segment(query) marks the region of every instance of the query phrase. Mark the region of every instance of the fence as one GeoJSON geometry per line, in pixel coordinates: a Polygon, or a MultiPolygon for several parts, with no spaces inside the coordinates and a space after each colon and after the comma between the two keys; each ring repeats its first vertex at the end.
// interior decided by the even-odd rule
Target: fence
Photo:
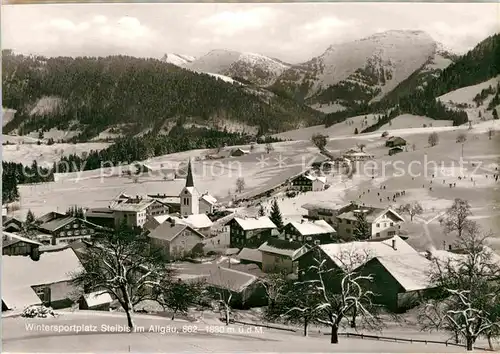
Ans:
{"type": "Polygon", "coordinates": [[[282,327],[269,325],[260,324],[247,322],[231,319],[230,322],[231,323],[241,324],[246,325],[262,327],[267,328],[280,330],[292,332],[297,332],[297,330],[295,329],[282,327]]]}
{"type": "MultiPolygon", "coordinates": [[[[447,341],[439,341],[419,339],[389,337],[373,335],[369,335],[360,333],[344,332],[339,332],[338,335],[340,336],[353,337],[357,337],[363,339],[373,339],[386,341],[403,342],[416,343],[435,344],[440,344],[449,346],[467,347],[463,344],[452,343],[447,341]]],[[[476,347],[472,347],[475,349],[485,351],[493,351],[492,349],[476,347]]],[[[323,334],[326,335],[331,335],[331,331],[323,334]]]]}

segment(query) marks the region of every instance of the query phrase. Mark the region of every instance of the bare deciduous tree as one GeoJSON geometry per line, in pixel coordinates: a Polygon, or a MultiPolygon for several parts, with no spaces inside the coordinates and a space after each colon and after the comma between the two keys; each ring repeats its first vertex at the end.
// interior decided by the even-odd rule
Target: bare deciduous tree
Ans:
{"type": "Polygon", "coordinates": [[[500,313],[499,309],[500,297],[500,285],[498,281],[500,274],[500,257],[487,247],[485,241],[491,235],[482,233],[479,227],[475,222],[471,222],[458,241],[458,246],[462,251],[458,254],[449,254],[445,257],[437,256],[432,259],[434,265],[431,271],[431,278],[441,291],[440,299],[428,301],[419,315],[422,328],[428,330],[439,329],[451,332],[457,342],[461,337],[465,342],[468,351],[473,350],[473,345],[480,336],[487,337],[492,348],[491,338],[500,334],[500,313]]]}
{"type": "Polygon", "coordinates": [[[419,215],[423,213],[423,208],[420,203],[416,202],[412,202],[414,203],[408,203],[404,205],[401,205],[398,209],[398,211],[402,213],[406,213],[410,215],[410,219],[412,222],[415,215],[419,215]]]}
{"type": "Polygon", "coordinates": [[[468,218],[471,214],[472,216],[470,204],[465,200],[456,197],[451,207],[447,209],[444,221],[444,232],[447,234],[457,231],[459,239],[461,237],[464,231],[470,224],[468,218]]]}
{"type": "Polygon", "coordinates": [[[239,193],[240,193],[244,190],[245,186],[245,182],[244,178],[240,177],[236,179],[236,192],[239,193]]]}
{"type": "Polygon", "coordinates": [[[466,142],[467,141],[467,137],[465,133],[462,133],[458,134],[456,141],[458,143],[462,143],[462,144],[466,142]]]}
{"type": "Polygon", "coordinates": [[[435,132],[434,132],[430,134],[428,138],[428,144],[432,147],[438,145],[439,141],[439,137],[437,133],[435,132]]]}
{"type": "Polygon", "coordinates": [[[311,138],[311,140],[316,147],[321,151],[323,151],[325,148],[327,144],[328,138],[328,136],[319,133],[315,133],[311,138]]]}

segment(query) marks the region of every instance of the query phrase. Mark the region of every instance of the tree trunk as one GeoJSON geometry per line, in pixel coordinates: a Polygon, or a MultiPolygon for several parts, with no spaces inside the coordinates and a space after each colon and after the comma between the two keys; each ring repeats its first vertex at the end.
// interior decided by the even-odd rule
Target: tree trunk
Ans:
{"type": "Polygon", "coordinates": [[[307,336],[308,320],[306,317],[304,320],[303,335],[306,336],[307,336]]]}
{"type": "Polygon", "coordinates": [[[126,288],[123,287],[121,290],[124,297],[124,305],[126,306],[123,306],[126,313],[127,319],[127,324],[131,333],[134,332],[135,327],[134,324],[132,317],[134,310],[133,306],[131,302],[130,297],[126,288]]]}
{"type": "Polygon", "coordinates": [[[225,323],[227,327],[229,324],[230,314],[230,310],[228,306],[226,306],[225,309],[225,323]]]}
{"type": "Polygon", "coordinates": [[[473,346],[474,342],[473,338],[468,336],[466,339],[467,351],[471,351],[473,350],[473,346]]]}
{"type": "Polygon", "coordinates": [[[489,348],[492,351],[494,351],[493,344],[491,339],[491,335],[487,335],[487,337],[489,348]]]}
{"type": "Polygon", "coordinates": [[[175,311],[172,312],[171,320],[174,320],[175,318],[175,311]]]}
{"type": "Polygon", "coordinates": [[[455,344],[458,344],[459,342],[459,333],[457,332],[455,332],[455,344]]]}
{"type": "Polygon", "coordinates": [[[133,309],[127,308],[125,310],[127,318],[127,324],[129,328],[130,332],[130,333],[134,332],[135,327],[134,324],[132,317],[133,309]]]}
{"type": "Polygon", "coordinates": [[[333,324],[331,327],[331,343],[334,344],[338,344],[338,328],[337,324],[333,324]]]}

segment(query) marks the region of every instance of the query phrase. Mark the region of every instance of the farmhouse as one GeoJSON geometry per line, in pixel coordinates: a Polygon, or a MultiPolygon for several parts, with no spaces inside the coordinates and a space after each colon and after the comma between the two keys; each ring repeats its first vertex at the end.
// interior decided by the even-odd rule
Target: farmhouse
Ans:
{"type": "Polygon", "coordinates": [[[56,219],[63,218],[67,217],[67,215],[63,213],[55,212],[49,212],[37,218],[36,221],[38,224],[42,224],[56,219]]]}
{"type": "Polygon", "coordinates": [[[291,179],[291,185],[294,189],[305,192],[310,191],[321,191],[325,189],[326,183],[326,177],[319,177],[313,176],[307,173],[303,173],[291,179]]]}
{"type": "Polygon", "coordinates": [[[364,214],[370,230],[370,238],[382,238],[395,236],[400,229],[401,224],[405,220],[397,213],[389,208],[384,209],[371,207],[360,207],[354,205],[356,209],[352,209],[341,214],[337,215],[337,233],[339,238],[346,240],[351,240],[355,229],[357,226],[359,214],[364,214]]]}
{"type": "Polygon", "coordinates": [[[50,252],[41,254],[39,260],[35,261],[27,257],[2,255],[2,310],[17,310],[22,311],[26,306],[43,304],[55,308],[61,308],[70,306],[72,302],[71,298],[77,289],[71,282],[71,274],[83,271],[83,267],[71,247],[58,252],[50,252]]]}
{"type": "Polygon", "coordinates": [[[226,225],[229,225],[230,229],[230,247],[245,248],[243,247],[256,248],[272,236],[272,231],[278,227],[266,216],[260,217],[235,217],[229,221],[226,225]]]}
{"type": "Polygon", "coordinates": [[[258,250],[262,253],[262,270],[266,273],[272,273],[284,271],[290,274],[292,273],[297,274],[297,263],[295,262],[298,257],[309,250],[308,246],[302,244],[302,243],[285,240],[281,240],[275,238],[271,238],[260,246],[258,250]]]}
{"type": "Polygon", "coordinates": [[[213,223],[210,219],[206,214],[192,214],[192,215],[177,217],[174,216],[172,217],[176,222],[190,226],[193,229],[205,235],[206,236],[210,235],[213,223]]]}
{"type": "Polygon", "coordinates": [[[202,214],[211,214],[215,211],[214,209],[217,202],[217,199],[211,195],[207,191],[200,196],[199,203],[199,212],[202,214]]]}
{"type": "Polygon", "coordinates": [[[267,301],[265,290],[258,277],[241,271],[222,267],[218,267],[213,271],[211,271],[209,276],[203,277],[209,287],[215,291],[219,292],[223,298],[228,299],[231,295],[231,300],[230,302],[233,308],[241,308],[258,307],[266,305],[267,301]]]}
{"type": "Polygon", "coordinates": [[[43,245],[39,242],[23,237],[19,235],[3,231],[2,234],[2,255],[19,256],[28,256],[32,258],[30,259],[37,260],[39,257],[39,247],[43,245]]]}
{"type": "Polygon", "coordinates": [[[22,230],[23,226],[23,221],[15,217],[6,217],[4,221],[3,219],[2,226],[3,230],[9,232],[18,232],[22,230]]]}
{"type": "Polygon", "coordinates": [[[390,151],[388,152],[389,156],[391,156],[404,151],[401,147],[397,146],[398,147],[394,147],[388,150],[390,151]]]}
{"type": "Polygon", "coordinates": [[[397,147],[404,146],[407,144],[406,140],[400,137],[395,136],[391,136],[386,140],[385,145],[387,147],[397,147]]]}
{"type": "Polygon", "coordinates": [[[236,157],[245,155],[250,153],[250,151],[239,148],[238,148],[231,150],[231,156],[232,156],[236,157]]]}
{"type": "Polygon", "coordinates": [[[200,233],[187,225],[178,223],[173,219],[169,219],[147,234],[151,240],[151,244],[162,249],[166,258],[169,260],[174,260],[183,258],[197,251],[199,247],[201,251],[201,246],[204,236],[200,233]]]}
{"type": "Polygon", "coordinates": [[[161,202],[167,206],[169,210],[169,213],[180,213],[180,197],[178,196],[168,196],[165,194],[157,194],[153,195],[148,195],[149,198],[152,198],[157,200],[161,202]]]}
{"type": "Polygon", "coordinates": [[[115,214],[113,210],[109,207],[106,208],[89,208],[84,211],[86,220],[97,225],[108,228],[115,228],[115,214]]]}
{"type": "Polygon", "coordinates": [[[254,264],[258,266],[262,269],[262,259],[263,257],[261,252],[257,249],[244,248],[238,253],[237,257],[239,260],[241,264],[254,264]]]}
{"type": "Polygon", "coordinates": [[[291,241],[298,241],[299,243],[313,245],[335,242],[335,229],[324,220],[302,220],[299,222],[291,222],[284,226],[284,235],[286,240],[291,241]]]}
{"type": "Polygon", "coordinates": [[[54,245],[62,243],[68,243],[83,239],[89,239],[94,235],[97,230],[102,230],[101,226],[94,224],[82,219],[72,216],[66,215],[62,218],[57,218],[46,222],[38,226],[38,230],[41,232],[51,236],[51,244],[54,245]]]}
{"type": "Polygon", "coordinates": [[[320,245],[297,258],[299,270],[299,280],[316,279],[316,274],[309,269],[313,265],[318,265],[316,259],[325,260],[325,267],[329,270],[329,274],[325,281],[330,289],[336,292],[340,291],[340,282],[346,271],[351,270],[366,275],[372,274],[374,278],[371,290],[380,295],[375,297],[375,301],[386,306],[392,310],[398,310],[405,309],[414,305],[414,300],[418,299],[423,293],[434,288],[429,279],[429,272],[431,268],[431,262],[421,255],[401,238],[397,236],[381,241],[373,241],[355,242],[320,245]]]}

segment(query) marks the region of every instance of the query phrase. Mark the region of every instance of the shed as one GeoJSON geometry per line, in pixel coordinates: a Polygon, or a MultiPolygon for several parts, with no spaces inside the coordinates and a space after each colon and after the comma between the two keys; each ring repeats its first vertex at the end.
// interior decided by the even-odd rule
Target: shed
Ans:
{"type": "Polygon", "coordinates": [[[79,310],[94,310],[109,311],[109,308],[112,301],[112,297],[109,293],[100,291],[96,291],[91,293],[82,295],[79,301],[79,310]]]}
{"type": "Polygon", "coordinates": [[[394,147],[389,150],[389,155],[391,156],[404,151],[401,147],[397,146],[399,147],[394,147]]]}
{"type": "Polygon", "coordinates": [[[404,146],[407,144],[406,140],[400,137],[394,136],[390,136],[386,141],[385,145],[388,147],[393,147],[404,146]]]}
{"type": "Polygon", "coordinates": [[[262,270],[262,252],[257,249],[244,248],[238,253],[237,258],[240,260],[241,264],[255,264],[259,266],[262,270]]]}

